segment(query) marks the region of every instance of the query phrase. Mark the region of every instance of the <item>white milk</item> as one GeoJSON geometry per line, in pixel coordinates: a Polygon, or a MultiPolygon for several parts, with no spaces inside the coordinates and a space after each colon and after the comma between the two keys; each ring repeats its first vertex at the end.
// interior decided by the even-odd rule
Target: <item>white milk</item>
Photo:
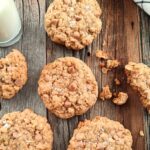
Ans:
{"type": "Polygon", "coordinates": [[[0,46],[8,46],[15,43],[16,42],[20,39],[21,35],[20,36],[21,28],[21,23],[19,15],[17,9],[15,5],[14,0],[0,0],[0,46]],[[19,38],[18,36],[19,34],[19,38]]]}

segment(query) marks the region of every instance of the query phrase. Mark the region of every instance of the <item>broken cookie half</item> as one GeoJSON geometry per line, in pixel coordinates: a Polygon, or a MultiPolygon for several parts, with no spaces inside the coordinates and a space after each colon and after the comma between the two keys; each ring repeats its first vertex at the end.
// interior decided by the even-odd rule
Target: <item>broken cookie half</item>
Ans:
{"type": "Polygon", "coordinates": [[[130,62],[125,66],[125,69],[127,77],[128,82],[131,86],[134,89],[140,93],[141,97],[141,99],[140,97],[142,103],[145,108],[147,108],[147,109],[150,114],[150,67],[149,67],[146,65],[142,63],[138,63],[130,62]]]}

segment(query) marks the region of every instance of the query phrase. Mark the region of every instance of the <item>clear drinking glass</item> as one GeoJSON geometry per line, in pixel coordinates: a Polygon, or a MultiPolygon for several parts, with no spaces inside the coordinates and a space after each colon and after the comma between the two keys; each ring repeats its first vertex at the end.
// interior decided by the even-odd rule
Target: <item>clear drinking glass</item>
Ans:
{"type": "Polygon", "coordinates": [[[22,33],[21,21],[15,4],[14,0],[0,0],[0,47],[6,47],[12,45],[17,42],[18,42],[21,37],[22,33]]]}

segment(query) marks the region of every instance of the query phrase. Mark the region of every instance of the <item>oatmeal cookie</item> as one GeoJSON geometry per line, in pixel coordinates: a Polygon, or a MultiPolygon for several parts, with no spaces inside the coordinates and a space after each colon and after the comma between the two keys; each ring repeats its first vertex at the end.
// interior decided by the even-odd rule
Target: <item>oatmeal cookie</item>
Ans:
{"type": "Polygon", "coordinates": [[[48,35],[51,39],[53,41],[60,44],[64,45],[68,48],[75,49],[73,50],[78,50],[82,49],[86,46],[91,44],[92,42],[97,36],[100,33],[102,24],[100,18],[99,18],[101,14],[101,10],[96,0],[54,0],[50,5],[45,16],[45,29],[48,35]]]}
{"type": "Polygon", "coordinates": [[[141,99],[140,97],[142,103],[145,108],[147,108],[147,109],[150,114],[150,68],[146,65],[142,63],[139,63],[129,62],[129,64],[125,66],[125,70],[127,75],[128,82],[131,86],[134,89],[140,93],[141,97],[141,99]]]}
{"type": "Polygon", "coordinates": [[[132,136],[129,130],[124,128],[123,125],[116,121],[111,120],[105,117],[96,116],[93,120],[85,120],[84,122],[80,122],[77,128],[77,129],[74,130],[73,136],[70,141],[70,143],[68,147],[68,150],[88,150],[86,149],[93,150],[132,150],[132,136]]]}
{"type": "Polygon", "coordinates": [[[76,115],[80,115],[84,113],[91,107],[94,105],[97,99],[98,93],[98,88],[97,83],[93,74],[90,68],[82,61],[76,58],[72,57],[65,57],[63,58],[59,58],[52,63],[49,64],[45,66],[41,74],[38,84],[39,84],[38,91],[38,92],[46,107],[53,113],[57,116],[64,119],[72,117],[76,115]]]}
{"type": "Polygon", "coordinates": [[[22,112],[13,112],[5,115],[1,118],[0,123],[0,149],[3,150],[50,150],[52,149],[53,135],[50,125],[47,122],[46,118],[37,115],[30,110],[28,109],[27,109],[22,112]]]}
{"type": "Polygon", "coordinates": [[[10,99],[16,95],[21,88],[22,90],[23,85],[26,83],[27,79],[27,64],[25,58],[22,53],[15,49],[13,49],[13,51],[8,54],[5,58],[1,58],[0,61],[0,98],[6,99],[10,99]]]}

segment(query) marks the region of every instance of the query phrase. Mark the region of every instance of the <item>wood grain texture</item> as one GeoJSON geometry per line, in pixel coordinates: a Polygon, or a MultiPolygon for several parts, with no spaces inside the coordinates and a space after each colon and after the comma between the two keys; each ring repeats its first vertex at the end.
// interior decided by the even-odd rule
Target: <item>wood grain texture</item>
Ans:
{"type": "Polygon", "coordinates": [[[102,32],[92,44],[81,51],[77,52],[68,49],[52,42],[46,35],[43,24],[45,11],[52,1],[53,0],[15,0],[21,16],[23,25],[23,35],[21,40],[16,44],[10,47],[0,49],[0,57],[4,57],[13,48],[20,49],[27,59],[29,69],[28,76],[28,81],[25,87],[10,101],[1,100],[0,116],[6,113],[19,110],[23,110],[25,108],[31,108],[37,113],[46,116],[46,110],[38,96],[37,91],[37,82],[42,68],[45,64],[54,61],[57,57],[71,56],[79,58],[86,62],[90,67],[95,75],[98,82],[99,90],[100,92],[104,85],[109,84],[113,92],[124,91],[129,93],[129,101],[123,106],[116,106],[110,101],[103,102],[99,100],[97,102],[88,112],[81,116],[77,116],[67,120],[63,120],[56,117],[47,110],[47,117],[54,131],[54,139],[53,150],[66,150],[70,139],[73,133],[74,128],[76,128],[79,121],[92,118],[98,115],[109,117],[111,119],[120,121],[125,127],[132,131],[133,139],[133,150],[149,150],[150,148],[149,132],[150,124],[150,119],[146,111],[143,110],[139,101],[139,97],[126,83],[126,77],[124,73],[124,65],[128,63],[128,61],[143,62],[150,65],[150,18],[144,13],[139,13],[139,11],[135,4],[130,0],[98,0],[103,12],[102,16],[103,26],[102,32]],[[101,71],[98,66],[99,60],[95,56],[95,50],[100,49],[109,51],[110,55],[113,59],[117,59],[121,62],[121,66],[116,70],[114,70],[105,75],[101,71]],[[117,78],[121,80],[121,86],[117,87],[114,83],[114,78],[117,78]],[[139,131],[144,129],[145,133],[145,138],[139,136],[139,131]]]}
{"type": "Polygon", "coordinates": [[[46,110],[42,103],[37,94],[37,80],[38,80],[41,69],[46,62],[46,53],[45,49],[46,45],[46,36],[44,31],[43,22],[43,18],[45,11],[45,1],[43,0],[38,0],[40,1],[35,0],[29,1],[24,0],[20,1],[21,0],[16,0],[16,2],[20,15],[22,19],[23,29],[23,35],[21,40],[16,44],[10,47],[6,48],[1,48],[0,51],[0,57],[3,57],[10,52],[12,48],[16,48],[20,50],[25,55],[28,65],[28,79],[27,83],[23,89],[11,100],[5,101],[7,100],[2,100],[1,103],[1,107],[0,116],[1,116],[6,113],[14,111],[22,110],[25,108],[30,108],[39,114],[46,116],[46,110]]]}
{"type": "MultiPolygon", "coordinates": [[[[142,11],[140,11],[140,19],[141,35],[141,43],[142,55],[142,59],[143,63],[148,64],[146,65],[150,66],[150,17],[147,15],[142,11]]],[[[145,130],[146,142],[145,141],[146,147],[149,150],[150,148],[150,115],[146,114],[148,113],[146,111],[144,114],[145,123],[144,121],[145,130]]]]}

